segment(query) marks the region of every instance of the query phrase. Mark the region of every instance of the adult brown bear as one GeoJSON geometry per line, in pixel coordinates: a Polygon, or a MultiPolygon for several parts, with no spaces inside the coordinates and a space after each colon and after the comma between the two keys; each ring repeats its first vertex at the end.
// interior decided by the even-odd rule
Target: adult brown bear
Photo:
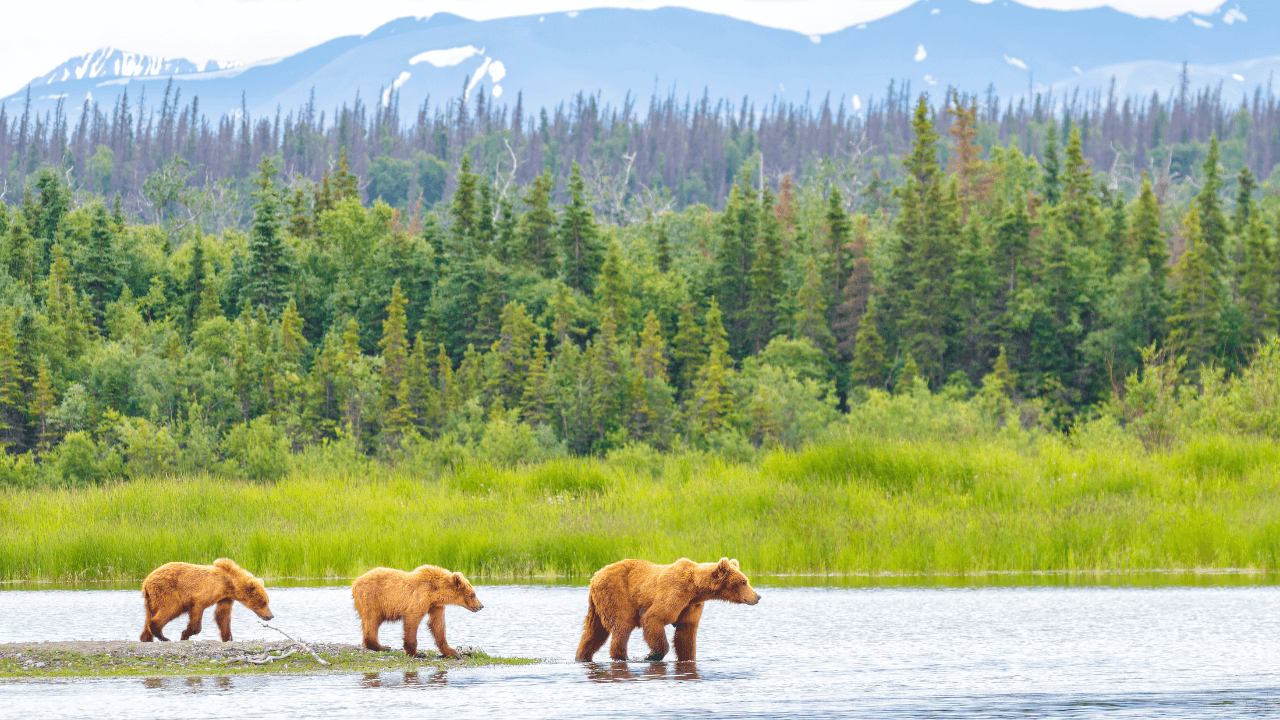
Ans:
{"type": "Polygon", "coordinates": [[[626,660],[629,636],[637,626],[642,628],[644,638],[652,652],[646,658],[651,661],[661,660],[669,652],[664,626],[675,625],[674,644],[678,662],[695,660],[697,631],[705,601],[715,600],[754,605],[761,599],[739,568],[737,560],[723,558],[717,563],[697,563],[683,558],[669,565],[659,565],[646,561],[629,559],[610,564],[596,573],[590,582],[588,611],[584,623],[584,631],[576,657],[577,661],[590,661],[611,634],[610,657],[616,660],[626,660]]]}
{"type": "Polygon", "coordinates": [[[472,586],[461,574],[430,565],[423,565],[410,572],[387,568],[375,568],[356,579],[351,587],[355,608],[362,621],[363,645],[371,650],[384,651],[389,649],[378,642],[378,629],[383,622],[403,620],[404,636],[403,647],[406,654],[411,657],[417,655],[417,630],[424,616],[430,617],[428,624],[438,649],[444,657],[457,658],[458,654],[446,642],[444,609],[448,605],[458,605],[476,613],[483,608],[472,586]]]}
{"type": "Polygon", "coordinates": [[[201,632],[203,612],[211,605],[216,605],[214,616],[224,642],[231,641],[230,616],[233,603],[239,601],[266,621],[273,618],[263,582],[229,559],[220,558],[211,565],[196,565],[180,562],[168,563],[152,571],[143,582],[142,590],[147,618],[139,640],[146,643],[156,639],[169,641],[163,634],[163,626],[185,612],[189,617],[188,627],[182,632],[181,639],[185,640],[201,632]]]}

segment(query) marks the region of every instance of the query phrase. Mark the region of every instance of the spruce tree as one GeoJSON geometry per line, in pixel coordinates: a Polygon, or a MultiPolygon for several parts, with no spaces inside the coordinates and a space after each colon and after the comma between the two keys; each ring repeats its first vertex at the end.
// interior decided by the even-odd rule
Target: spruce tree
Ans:
{"type": "Polygon", "coordinates": [[[496,369],[489,379],[489,396],[502,399],[507,407],[519,407],[524,396],[538,330],[522,303],[512,301],[505,306],[501,315],[501,327],[498,340],[493,343],[491,350],[496,369]]]}
{"type": "Polygon", "coordinates": [[[528,209],[520,218],[520,235],[522,239],[523,260],[539,271],[545,277],[550,277],[553,271],[555,255],[554,241],[556,233],[557,221],[555,214],[551,207],[551,197],[555,187],[555,181],[548,168],[534,179],[525,195],[524,202],[528,209]]]}
{"type": "Polygon", "coordinates": [[[627,287],[624,281],[620,246],[617,241],[612,241],[609,246],[597,280],[596,294],[601,312],[611,314],[614,322],[621,327],[627,326],[630,322],[627,311],[627,287]]]}
{"type": "Polygon", "coordinates": [[[1174,294],[1172,311],[1169,320],[1171,339],[1186,357],[1188,367],[1195,369],[1212,360],[1218,341],[1219,323],[1223,307],[1223,284],[1216,268],[1217,253],[1202,231],[1200,221],[1200,204],[1191,207],[1184,221],[1186,248],[1177,266],[1177,286],[1174,294]]]}
{"type": "Polygon", "coordinates": [[[1246,228],[1244,240],[1245,259],[1239,271],[1238,284],[1241,308],[1246,324],[1245,332],[1248,340],[1257,340],[1277,332],[1277,293],[1275,265],[1270,245],[1270,231],[1260,217],[1255,215],[1246,228]]]}
{"type": "Polygon", "coordinates": [[[30,289],[34,289],[37,256],[35,243],[28,229],[24,215],[20,213],[15,213],[8,226],[7,241],[7,269],[9,276],[24,284],[30,289]]]}
{"type": "Polygon", "coordinates": [[[270,317],[278,317],[288,295],[291,282],[292,268],[282,228],[280,193],[273,179],[277,171],[270,159],[264,155],[260,164],[258,177],[254,181],[259,189],[252,194],[258,201],[254,207],[254,217],[249,236],[247,274],[242,287],[240,302],[253,304],[265,309],[270,317]]]}
{"type": "Polygon", "coordinates": [[[912,354],[908,352],[895,380],[894,389],[894,394],[907,394],[911,392],[914,387],[916,379],[920,377],[920,369],[912,354]]]}
{"type": "Polygon", "coordinates": [[[755,353],[762,351],[768,344],[777,329],[777,307],[786,292],[783,270],[784,262],[780,224],[772,210],[772,194],[766,191],[762,206],[760,236],[757,243],[756,253],[749,278],[750,296],[747,311],[749,319],[749,349],[755,353]]]}
{"type": "Polygon", "coordinates": [[[876,300],[873,295],[867,302],[867,308],[859,323],[852,360],[850,364],[850,380],[855,386],[883,387],[888,369],[884,342],[878,330],[876,300]]]}
{"type": "Polygon", "coordinates": [[[700,368],[686,405],[691,425],[705,435],[720,429],[726,424],[734,405],[730,381],[733,375],[733,364],[728,352],[729,344],[717,301],[713,296],[705,318],[704,342],[708,350],[705,361],[700,368]]]}
{"type": "Polygon", "coordinates": [[[101,327],[105,316],[106,304],[119,295],[122,284],[117,271],[119,255],[114,246],[114,227],[103,204],[95,202],[90,212],[89,236],[85,245],[82,263],[80,286],[90,299],[95,325],[101,327]]]}
{"type": "Polygon", "coordinates": [[[569,202],[563,208],[558,234],[562,261],[562,278],[569,287],[590,295],[594,279],[600,269],[603,259],[593,212],[588,203],[580,166],[575,162],[572,167],[569,183],[569,202]]]}
{"type": "Polygon", "coordinates": [[[688,301],[681,306],[677,322],[677,332],[673,340],[672,358],[676,368],[677,387],[682,392],[688,391],[697,375],[706,353],[703,332],[695,318],[692,301],[688,301]]]}
{"type": "Polygon", "coordinates": [[[1046,203],[1051,207],[1057,205],[1061,198],[1060,162],[1058,153],[1056,124],[1052,118],[1044,132],[1045,139],[1044,162],[1042,173],[1042,181],[1046,203]]]}
{"type": "Polygon", "coordinates": [[[1249,167],[1245,165],[1239,172],[1237,177],[1238,191],[1236,206],[1234,214],[1234,233],[1243,235],[1253,216],[1254,204],[1252,193],[1257,187],[1257,183],[1249,167]]]}
{"type": "Polygon", "coordinates": [[[1160,228],[1161,218],[1160,208],[1152,188],[1148,174],[1144,170],[1142,186],[1134,214],[1131,233],[1132,251],[1135,257],[1145,258],[1148,262],[1152,278],[1161,292],[1166,288],[1169,274],[1169,251],[1163,232],[1160,228]]]}
{"type": "Polygon", "coordinates": [[[835,342],[827,321],[824,283],[817,270],[816,262],[810,257],[806,264],[806,273],[805,280],[797,295],[795,303],[796,309],[793,321],[793,336],[797,338],[806,338],[818,349],[829,355],[834,352],[835,342]]]}
{"type": "Polygon", "coordinates": [[[1199,223],[1203,240],[1213,252],[1212,260],[1216,271],[1221,269],[1225,256],[1226,240],[1229,230],[1222,208],[1222,203],[1219,193],[1223,184],[1220,172],[1220,152],[1216,136],[1211,136],[1208,154],[1203,166],[1204,180],[1200,191],[1196,198],[1195,203],[1199,211],[1199,223]]]}
{"type": "Polygon", "coordinates": [[[718,226],[719,242],[716,249],[716,266],[715,293],[720,303],[729,338],[731,355],[742,358],[749,349],[747,335],[750,319],[747,312],[750,299],[749,274],[754,257],[756,236],[759,231],[759,210],[753,193],[749,188],[749,178],[743,175],[730,191],[725,210],[720,216],[718,226]]]}
{"type": "Polygon", "coordinates": [[[346,321],[341,338],[341,347],[338,354],[339,364],[338,376],[342,382],[344,393],[342,400],[342,420],[347,436],[360,443],[364,418],[364,400],[359,386],[358,365],[362,355],[359,344],[359,324],[353,316],[346,321]]]}
{"type": "Polygon", "coordinates": [[[471,162],[469,154],[463,154],[456,180],[457,186],[451,199],[449,209],[451,224],[450,231],[452,243],[452,253],[465,258],[471,258],[478,255],[479,240],[476,225],[479,185],[479,176],[471,172],[471,162]]]}
{"type": "Polygon", "coordinates": [[[191,243],[192,248],[190,264],[185,291],[185,302],[187,327],[193,328],[198,324],[197,319],[207,283],[206,276],[207,272],[203,237],[198,236],[191,243]]]}
{"type": "Polygon", "coordinates": [[[50,424],[50,416],[56,407],[56,399],[47,356],[41,356],[38,362],[35,381],[33,386],[29,412],[34,421],[39,450],[46,451],[52,447],[55,434],[50,424]]]}
{"type": "Polygon", "coordinates": [[[350,199],[360,201],[359,179],[349,168],[346,145],[341,147],[339,164],[333,178],[333,189],[335,203],[350,199]]]}
{"type": "Polygon", "coordinates": [[[668,233],[667,224],[659,220],[656,223],[656,248],[655,252],[657,265],[659,273],[663,274],[667,273],[670,267],[671,259],[671,251],[668,233]]]}
{"type": "Polygon", "coordinates": [[[551,377],[548,372],[549,358],[546,346],[546,340],[542,329],[537,330],[521,400],[522,418],[531,425],[545,424],[550,421],[554,390],[551,377]]]}
{"type": "Polygon", "coordinates": [[[823,268],[824,281],[828,289],[827,304],[831,304],[841,297],[843,289],[851,270],[851,250],[852,224],[844,206],[843,197],[838,188],[832,187],[829,195],[825,219],[827,227],[827,258],[823,268]]]}
{"type": "Polygon", "coordinates": [[[406,302],[398,279],[392,287],[392,295],[387,307],[387,317],[383,322],[383,335],[379,343],[383,362],[381,392],[382,424],[385,432],[389,432],[394,441],[409,428],[414,418],[409,401],[408,373],[409,350],[407,333],[406,302]]]}
{"type": "Polygon", "coordinates": [[[10,313],[6,312],[0,315],[0,451],[16,445],[21,447],[24,443],[26,409],[22,390],[25,379],[19,360],[17,338],[14,332],[12,319],[10,313]]]}

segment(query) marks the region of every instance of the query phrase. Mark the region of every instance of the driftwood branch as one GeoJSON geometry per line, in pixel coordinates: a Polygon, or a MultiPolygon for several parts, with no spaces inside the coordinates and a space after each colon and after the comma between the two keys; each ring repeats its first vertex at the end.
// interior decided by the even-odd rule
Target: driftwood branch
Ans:
{"type": "Polygon", "coordinates": [[[273,654],[269,652],[265,652],[259,655],[248,655],[237,658],[226,659],[223,664],[230,664],[241,662],[259,665],[266,665],[278,660],[282,660],[289,657],[300,650],[307,652],[322,666],[327,666],[331,664],[321,658],[307,645],[301,641],[293,638],[283,631],[260,620],[259,624],[266,628],[274,630],[289,640],[288,651],[281,654],[273,654]]]}

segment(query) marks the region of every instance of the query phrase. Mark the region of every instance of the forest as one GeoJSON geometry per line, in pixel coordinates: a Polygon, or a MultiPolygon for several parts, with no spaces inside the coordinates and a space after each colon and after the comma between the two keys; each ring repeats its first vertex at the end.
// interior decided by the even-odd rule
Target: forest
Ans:
{"type": "Polygon", "coordinates": [[[0,485],[79,484],[178,473],[276,479],[316,452],[456,467],[474,457],[505,465],[573,456],[679,450],[746,458],[762,449],[797,448],[861,421],[892,398],[959,403],[991,432],[1088,433],[1110,426],[1152,448],[1167,448],[1190,430],[1280,437],[1275,411],[1280,269],[1280,197],[1272,175],[1280,116],[1270,91],[1230,113],[1211,89],[1192,93],[1165,102],[1093,98],[1012,103],[951,93],[938,108],[902,87],[859,117],[773,105],[765,109],[654,101],[642,123],[629,105],[614,113],[586,97],[534,119],[490,105],[451,103],[404,129],[396,105],[342,109],[328,125],[309,107],[280,120],[196,122],[198,107],[166,94],[158,117],[122,101],[109,117],[86,105],[81,121],[0,117],[0,158],[8,172],[0,226],[0,485]]]}

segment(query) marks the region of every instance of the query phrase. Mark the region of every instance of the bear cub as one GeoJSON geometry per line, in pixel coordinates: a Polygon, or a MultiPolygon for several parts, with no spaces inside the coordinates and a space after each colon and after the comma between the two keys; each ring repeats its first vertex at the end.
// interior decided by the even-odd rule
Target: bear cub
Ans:
{"type": "Polygon", "coordinates": [[[626,661],[629,636],[639,626],[651,651],[646,660],[653,661],[663,660],[669,649],[665,633],[665,625],[675,625],[673,642],[678,662],[696,660],[696,636],[704,605],[709,599],[755,606],[760,598],[738,566],[738,561],[723,558],[717,563],[697,563],[683,558],[669,565],[660,565],[641,560],[627,559],[608,565],[596,573],[590,581],[588,610],[584,623],[584,631],[575,659],[589,662],[611,634],[610,659],[626,661]]]}
{"type": "Polygon", "coordinates": [[[461,574],[430,565],[423,565],[410,572],[387,568],[375,568],[356,579],[351,586],[355,609],[361,618],[364,647],[382,652],[390,649],[378,643],[378,629],[383,622],[402,621],[404,629],[403,647],[407,656],[417,656],[417,631],[424,616],[429,618],[428,624],[438,649],[445,658],[458,658],[458,653],[446,642],[444,609],[448,605],[458,605],[476,613],[483,608],[472,586],[461,574]]]}
{"type": "Polygon", "coordinates": [[[163,634],[163,627],[179,615],[188,614],[189,623],[180,636],[183,641],[201,632],[203,613],[211,605],[216,606],[214,617],[224,642],[232,641],[230,622],[233,603],[239,601],[264,620],[273,619],[263,582],[229,559],[219,558],[211,565],[196,565],[180,562],[168,563],[152,571],[145,579],[142,586],[146,618],[140,641],[149,643],[154,639],[169,641],[163,634]]]}

